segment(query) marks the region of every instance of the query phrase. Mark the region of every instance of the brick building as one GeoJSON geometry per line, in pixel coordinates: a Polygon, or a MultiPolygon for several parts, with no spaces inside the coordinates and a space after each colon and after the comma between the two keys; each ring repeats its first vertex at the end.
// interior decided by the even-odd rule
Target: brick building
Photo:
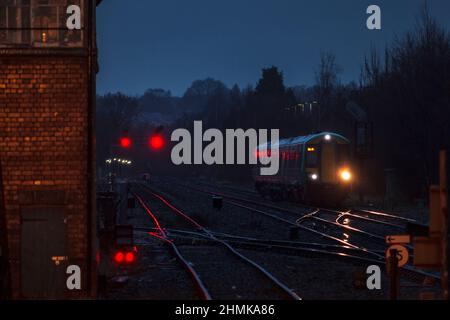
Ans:
{"type": "Polygon", "coordinates": [[[11,295],[13,299],[30,298],[94,298],[96,289],[94,183],[94,116],[96,55],[95,38],[95,7],[97,3],[87,0],[0,0],[0,166],[3,180],[1,186],[4,201],[0,206],[0,220],[4,221],[7,237],[2,252],[8,252],[11,295]],[[81,270],[81,290],[68,290],[66,283],[67,277],[66,268],[70,265],[78,265],[81,270]],[[75,4],[80,8],[81,29],[69,30],[66,24],[68,18],[67,7],[75,4]]]}

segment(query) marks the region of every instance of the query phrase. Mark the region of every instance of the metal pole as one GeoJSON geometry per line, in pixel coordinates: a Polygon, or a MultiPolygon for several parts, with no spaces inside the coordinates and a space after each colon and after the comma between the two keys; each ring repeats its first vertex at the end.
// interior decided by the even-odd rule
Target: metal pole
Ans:
{"type": "Polygon", "coordinates": [[[396,249],[392,249],[391,251],[390,249],[390,259],[389,257],[390,263],[390,300],[398,300],[399,283],[398,256],[397,257],[398,252],[396,249]]]}
{"type": "Polygon", "coordinates": [[[364,160],[362,156],[360,156],[359,159],[359,197],[359,203],[362,205],[364,201],[363,182],[363,174],[364,170],[363,168],[364,164],[364,160]]]}

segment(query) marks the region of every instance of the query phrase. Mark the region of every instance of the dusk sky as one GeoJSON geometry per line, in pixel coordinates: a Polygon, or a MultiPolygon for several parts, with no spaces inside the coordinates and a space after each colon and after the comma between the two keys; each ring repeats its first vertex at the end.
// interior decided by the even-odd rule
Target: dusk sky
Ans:
{"type": "MultiPolygon", "coordinates": [[[[422,0],[266,0],[106,0],[98,7],[98,37],[100,72],[98,76],[98,94],[120,91],[129,94],[142,94],[147,88],[160,88],[171,90],[174,95],[182,95],[193,80],[210,77],[223,81],[228,87],[236,83],[242,87],[255,84],[260,76],[262,68],[276,65],[284,72],[286,86],[313,84],[321,50],[336,53],[338,63],[342,69],[341,82],[357,81],[364,56],[373,45],[381,49],[394,38],[413,28],[422,0]],[[369,31],[366,27],[366,8],[372,4],[380,5],[382,12],[382,31],[369,31]]],[[[444,26],[450,30],[450,0],[429,0],[430,12],[444,26]]]]}

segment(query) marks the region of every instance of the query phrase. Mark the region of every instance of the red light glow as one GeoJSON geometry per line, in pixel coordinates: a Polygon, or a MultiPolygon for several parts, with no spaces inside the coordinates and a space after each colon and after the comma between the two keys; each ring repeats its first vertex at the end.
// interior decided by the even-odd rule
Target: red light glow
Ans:
{"type": "Polygon", "coordinates": [[[124,262],[125,257],[124,253],[119,251],[119,252],[116,253],[114,257],[115,262],[119,264],[124,262]]]}
{"type": "Polygon", "coordinates": [[[162,149],[164,145],[164,141],[163,137],[159,135],[156,135],[151,137],[149,143],[151,148],[157,150],[158,150],[162,149]]]}
{"type": "Polygon", "coordinates": [[[125,148],[129,148],[130,147],[132,143],[130,138],[126,137],[122,137],[120,140],[120,143],[121,147],[125,148]]]}
{"type": "Polygon", "coordinates": [[[133,263],[135,260],[135,254],[132,252],[127,252],[125,256],[125,262],[128,263],[133,263]]]}

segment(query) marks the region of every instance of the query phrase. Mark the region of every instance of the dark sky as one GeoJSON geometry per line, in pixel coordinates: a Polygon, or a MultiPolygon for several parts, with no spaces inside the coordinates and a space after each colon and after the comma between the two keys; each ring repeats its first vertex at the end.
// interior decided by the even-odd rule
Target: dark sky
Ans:
{"type": "MultiPolygon", "coordinates": [[[[415,19],[424,0],[203,0],[106,0],[98,7],[98,42],[100,53],[100,72],[98,78],[98,93],[121,91],[130,94],[140,94],[149,88],[161,88],[170,90],[176,95],[181,95],[194,80],[212,77],[222,81],[229,86],[236,83],[242,87],[256,83],[263,67],[275,65],[283,69],[286,85],[312,84],[321,51],[330,51],[336,54],[338,63],[342,69],[341,78],[344,83],[358,79],[360,67],[364,56],[372,46],[383,48],[385,44],[414,26],[415,19]],[[378,4],[382,10],[382,31],[369,31],[366,27],[366,8],[371,4],[378,4]]],[[[428,0],[431,14],[446,28],[450,29],[450,0],[428,0]]]]}

